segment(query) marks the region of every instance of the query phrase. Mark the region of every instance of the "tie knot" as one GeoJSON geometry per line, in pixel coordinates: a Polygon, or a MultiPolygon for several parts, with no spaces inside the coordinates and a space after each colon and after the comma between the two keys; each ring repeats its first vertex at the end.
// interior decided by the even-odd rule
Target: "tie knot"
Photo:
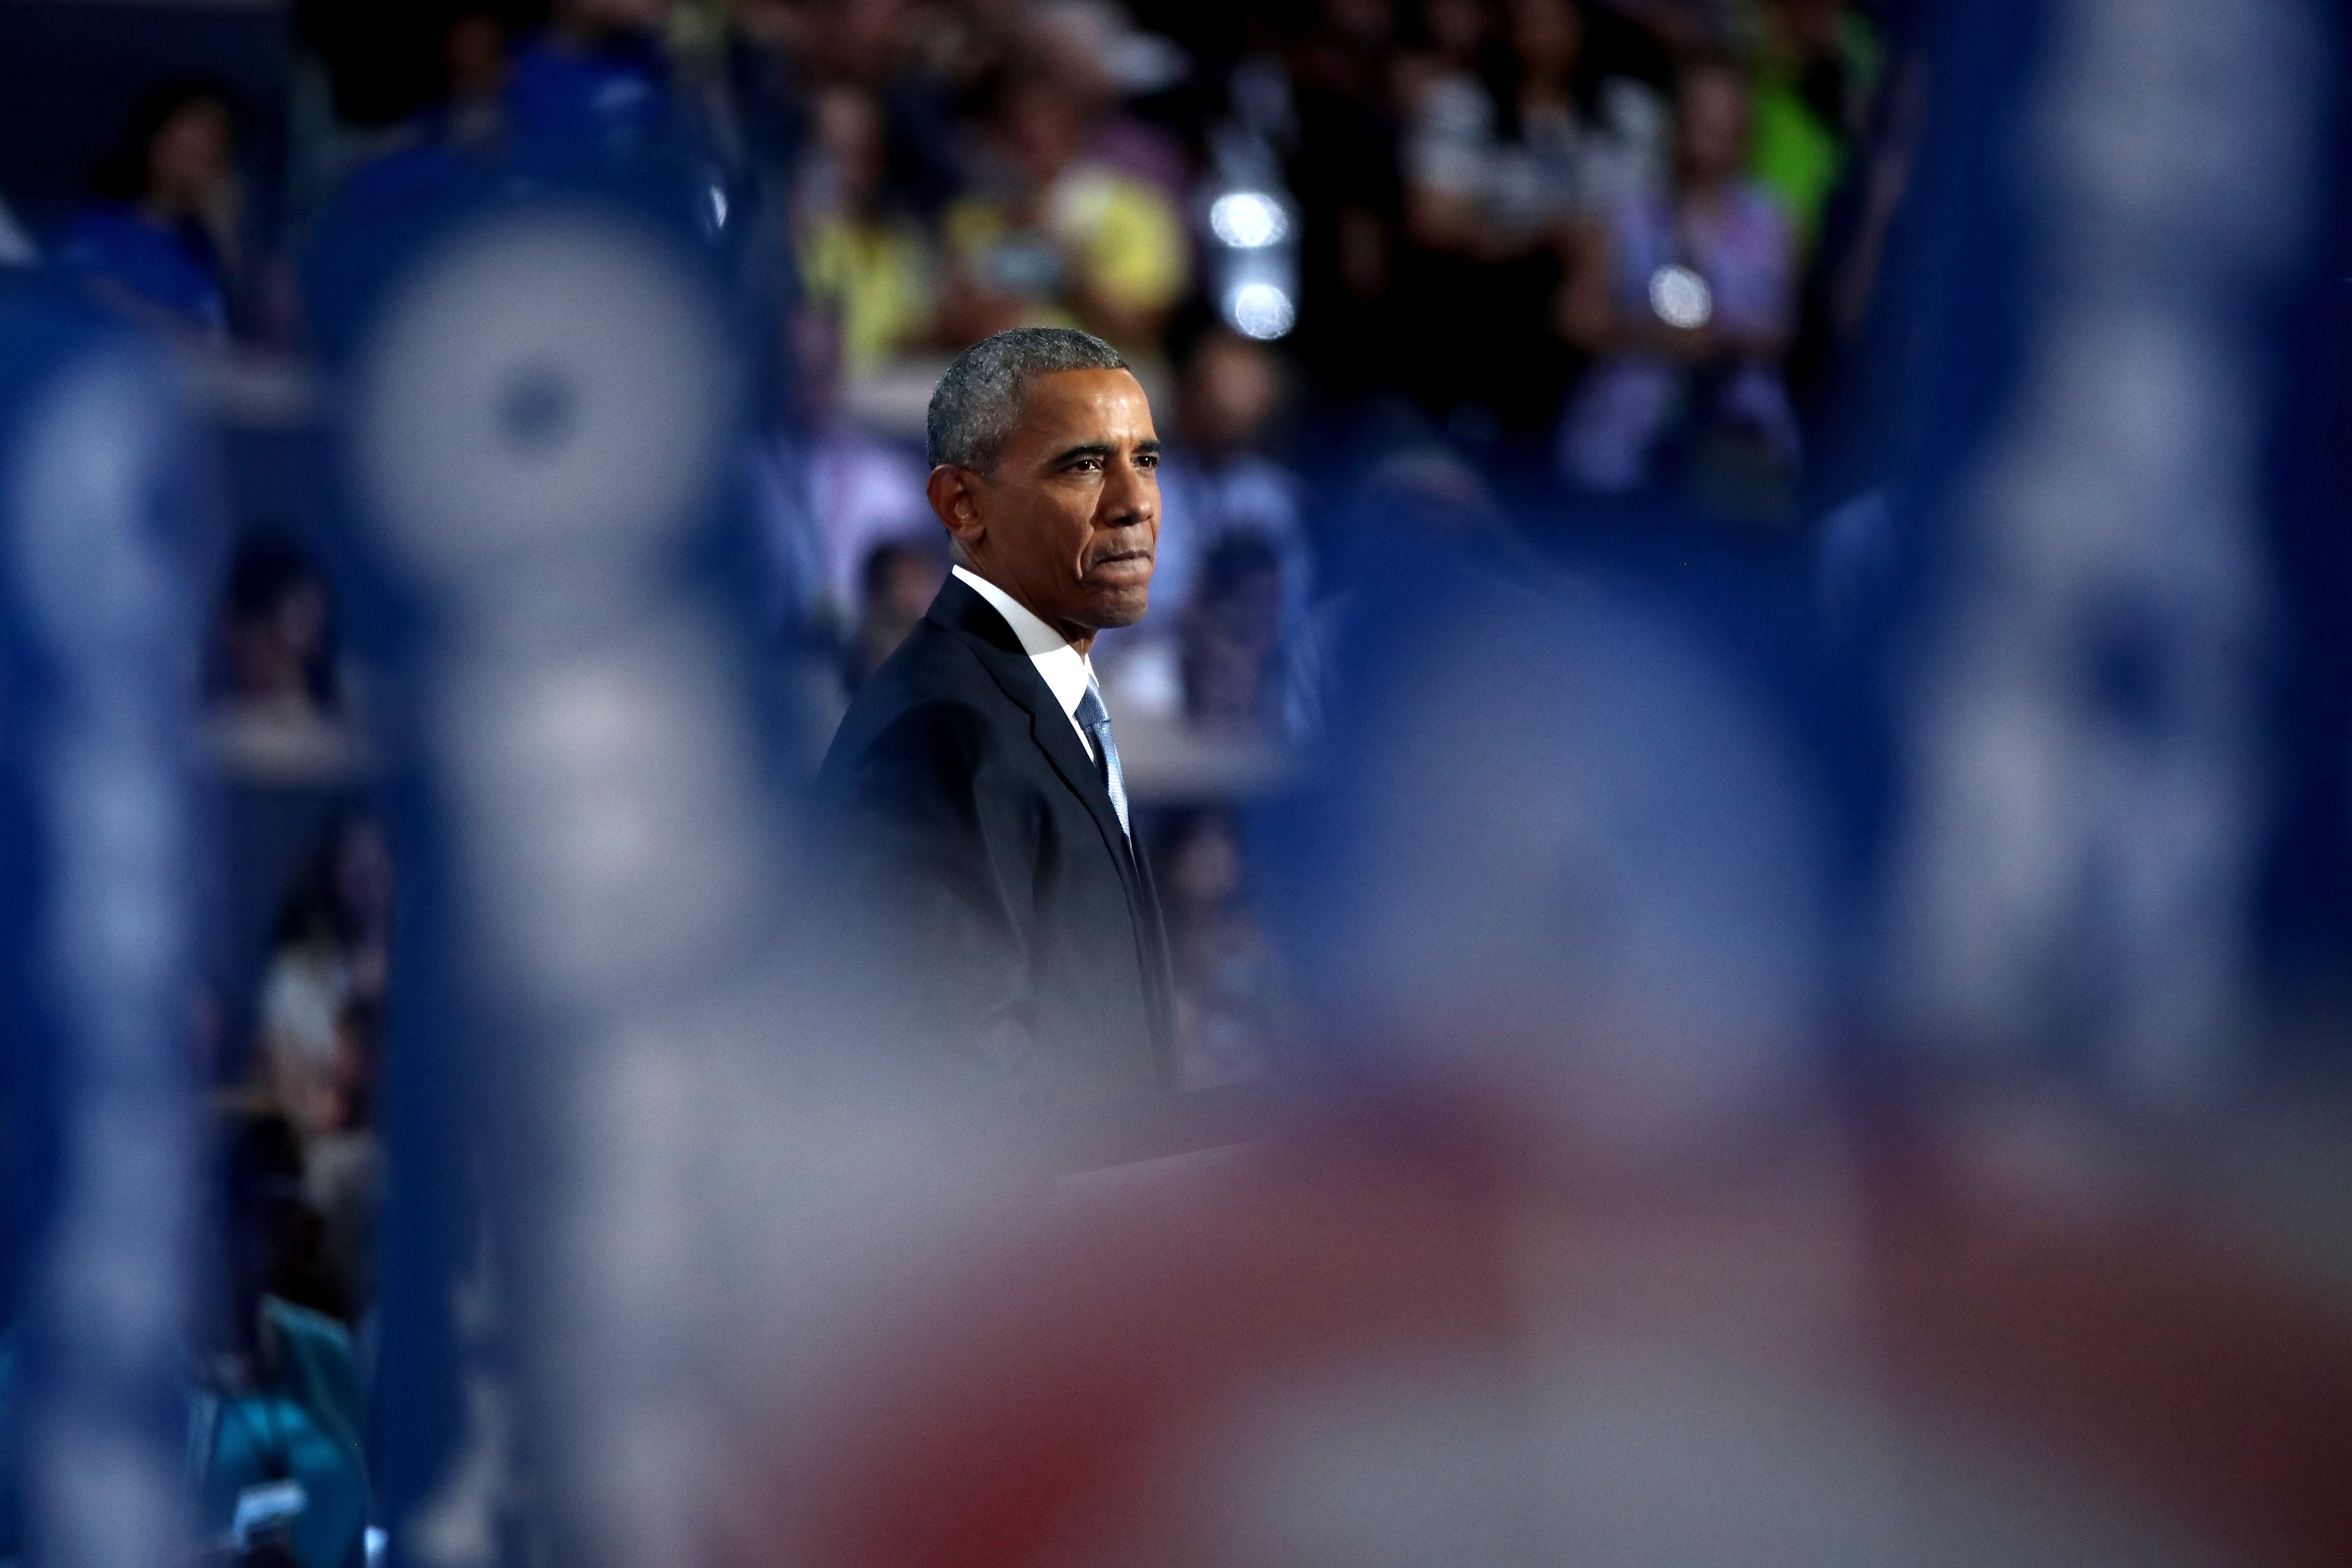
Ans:
{"type": "Polygon", "coordinates": [[[1081,726],[1090,731],[1108,722],[1108,715],[1100,699],[1097,686],[1091,681],[1076,705],[1074,716],[1081,726]]]}

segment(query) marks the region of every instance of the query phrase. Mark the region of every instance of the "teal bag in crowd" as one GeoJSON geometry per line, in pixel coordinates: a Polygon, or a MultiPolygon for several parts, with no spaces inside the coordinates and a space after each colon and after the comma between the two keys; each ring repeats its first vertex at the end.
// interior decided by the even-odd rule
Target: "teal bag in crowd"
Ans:
{"type": "Polygon", "coordinates": [[[272,1373],[264,1385],[233,1393],[199,1392],[191,1407],[191,1467],[201,1479],[202,1526],[209,1538],[228,1542],[236,1557],[272,1536],[284,1541],[299,1568],[353,1568],[362,1561],[369,1492],[362,1444],[359,1378],[348,1332],[331,1318],[265,1297],[260,1306],[266,1332],[272,1342],[272,1373]]]}
{"type": "Polygon", "coordinates": [[[360,1560],[368,1492],[357,1453],[324,1430],[306,1406],[277,1394],[199,1400],[198,1421],[209,1420],[209,1455],[203,1480],[202,1520],[206,1535],[247,1549],[274,1530],[282,1530],[299,1568],[345,1568],[360,1560]]]}
{"type": "MultiPolygon", "coordinates": [[[[228,1394],[197,1388],[190,1398],[189,1467],[199,1486],[201,1526],[209,1541],[231,1544],[233,1557],[273,1532],[282,1536],[299,1568],[357,1568],[362,1561],[370,1495],[362,1440],[363,1397],[350,1334],[340,1323],[323,1315],[265,1296],[260,1310],[273,1365],[266,1385],[228,1394]]],[[[16,1475],[16,1399],[19,1336],[13,1329],[0,1332],[0,1479],[16,1475]]],[[[0,1563],[11,1563],[23,1551],[13,1486],[0,1485],[0,1563]]]]}

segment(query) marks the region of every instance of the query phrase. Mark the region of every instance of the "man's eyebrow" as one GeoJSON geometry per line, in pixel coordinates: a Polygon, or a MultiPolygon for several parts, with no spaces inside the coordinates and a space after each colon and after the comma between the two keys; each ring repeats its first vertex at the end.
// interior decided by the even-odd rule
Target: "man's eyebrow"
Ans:
{"type": "MultiPolygon", "coordinates": [[[[1058,468],[1078,460],[1090,458],[1108,461],[1117,450],[1110,442],[1093,442],[1075,446],[1055,454],[1047,459],[1045,466],[1049,468],[1058,468]]],[[[1137,443],[1134,449],[1137,456],[1159,456],[1161,450],[1161,442],[1156,437],[1149,437],[1137,443]]]]}

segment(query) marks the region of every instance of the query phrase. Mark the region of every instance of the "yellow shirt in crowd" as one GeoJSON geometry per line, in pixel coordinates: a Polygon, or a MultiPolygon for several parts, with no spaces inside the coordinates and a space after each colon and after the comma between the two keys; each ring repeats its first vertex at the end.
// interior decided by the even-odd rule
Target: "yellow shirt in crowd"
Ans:
{"type": "MultiPolygon", "coordinates": [[[[1054,237],[1080,258],[1090,287],[1106,303],[1123,310],[1149,311],[1171,309],[1184,297],[1189,271],[1185,233],[1176,208],[1157,188],[1097,164],[1072,169],[1056,183],[1047,205],[1046,224],[1054,237]]],[[[945,219],[945,237],[950,255],[966,266],[1021,234],[1024,227],[1003,204],[989,197],[970,197],[953,204],[945,219]]],[[[1039,300],[1035,324],[1073,324],[1064,300],[1039,300]]]]}
{"type": "Polygon", "coordinates": [[[930,250],[920,230],[911,224],[831,213],[814,222],[803,240],[801,264],[804,289],[812,301],[831,307],[840,322],[843,367],[852,376],[869,373],[929,336],[936,310],[936,282],[930,250]]]}

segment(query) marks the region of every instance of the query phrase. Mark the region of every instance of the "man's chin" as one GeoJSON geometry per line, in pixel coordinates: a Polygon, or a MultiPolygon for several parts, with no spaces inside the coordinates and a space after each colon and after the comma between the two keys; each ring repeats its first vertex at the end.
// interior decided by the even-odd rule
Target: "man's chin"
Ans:
{"type": "Polygon", "coordinates": [[[1097,630],[1119,628],[1134,625],[1145,618],[1149,599],[1148,588],[1139,588],[1129,592],[1107,593],[1095,598],[1089,607],[1091,623],[1097,630]]]}

